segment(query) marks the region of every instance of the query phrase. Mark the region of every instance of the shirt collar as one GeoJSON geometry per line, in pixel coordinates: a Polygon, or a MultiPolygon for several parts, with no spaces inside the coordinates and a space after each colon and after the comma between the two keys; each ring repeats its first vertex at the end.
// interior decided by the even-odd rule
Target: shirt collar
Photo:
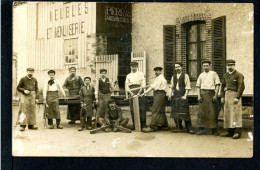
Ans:
{"type": "Polygon", "coordinates": [[[30,78],[27,76],[28,79],[32,79],[33,77],[30,78]]]}
{"type": "Polygon", "coordinates": [[[233,74],[235,71],[235,69],[231,72],[228,71],[229,74],[233,74]]]}

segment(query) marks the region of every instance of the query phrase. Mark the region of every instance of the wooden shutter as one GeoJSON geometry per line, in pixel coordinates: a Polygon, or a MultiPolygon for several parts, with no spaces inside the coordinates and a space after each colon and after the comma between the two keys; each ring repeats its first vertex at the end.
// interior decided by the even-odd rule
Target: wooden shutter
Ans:
{"type": "Polygon", "coordinates": [[[224,16],[220,17],[219,17],[212,20],[212,54],[213,60],[212,58],[213,64],[213,70],[216,71],[220,78],[221,80],[223,77],[223,76],[226,71],[225,63],[226,59],[226,17],[224,16]]]}
{"type": "Polygon", "coordinates": [[[176,52],[175,37],[176,26],[174,25],[167,25],[163,27],[164,43],[164,74],[167,81],[169,83],[174,72],[174,64],[176,52]]]}

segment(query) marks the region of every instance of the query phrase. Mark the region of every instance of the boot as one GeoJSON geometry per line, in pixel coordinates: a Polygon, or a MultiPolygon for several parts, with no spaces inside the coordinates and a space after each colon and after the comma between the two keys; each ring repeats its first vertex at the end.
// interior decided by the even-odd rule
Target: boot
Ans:
{"type": "Polygon", "coordinates": [[[39,128],[33,125],[28,125],[28,129],[33,130],[37,130],[39,128]]]}
{"type": "Polygon", "coordinates": [[[63,129],[63,126],[59,124],[57,125],[57,129],[63,129]]]}
{"type": "Polygon", "coordinates": [[[20,131],[24,131],[26,127],[26,125],[20,125],[20,131]]]}

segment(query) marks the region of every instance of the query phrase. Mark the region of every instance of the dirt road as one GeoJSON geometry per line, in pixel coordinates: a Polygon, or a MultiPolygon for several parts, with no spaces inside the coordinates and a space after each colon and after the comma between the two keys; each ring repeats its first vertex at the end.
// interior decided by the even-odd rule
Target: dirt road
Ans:
{"type": "MultiPolygon", "coordinates": [[[[13,106],[13,156],[60,156],[101,157],[116,157],[120,156],[127,157],[252,157],[253,153],[253,143],[248,136],[248,131],[251,131],[252,122],[243,122],[245,126],[243,133],[242,138],[235,140],[234,139],[217,136],[206,135],[200,136],[183,133],[172,133],[168,131],[150,133],[134,132],[129,134],[118,132],[91,134],[86,130],[78,133],[79,121],[74,125],[68,125],[66,118],[66,106],[60,106],[61,112],[61,122],[65,129],[45,129],[43,125],[43,107],[42,105],[38,115],[38,107],[37,110],[37,120],[39,129],[36,131],[26,129],[23,133],[19,131],[19,126],[15,126],[15,124],[17,117],[18,106],[13,106]]],[[[130,112],[124,107],[123,116],[130,118],[130,112]]],[[[169,126],[175,126],[172,120],[168,117],[169,126]]],[[[147,123],[149,124],[151,116],[148,112],[147,123]]],[[[219,121],[219,127],[222,127],[223,123],[219,121]]],[[[132,126],[130,121],[128,127],[132,126]]]]}

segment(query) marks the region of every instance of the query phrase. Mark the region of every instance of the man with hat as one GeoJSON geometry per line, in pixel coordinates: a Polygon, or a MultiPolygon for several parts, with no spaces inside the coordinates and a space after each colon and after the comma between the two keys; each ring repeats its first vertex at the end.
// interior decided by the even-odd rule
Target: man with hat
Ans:
{"type": "Polygon", "coordinates": [[[182,120],[184,120],[187,133],[194,133],[192,129],[191,118],[189,112],[189,105],[187,97],[188,94],[191,89],[189,76],[185,73],[182,70],[183,64],[180,62],[176,62],[175,65],[175,71],[176,73],[172,76],[171,81],[170,89],[168,99],[170,102],[172,99],[172,92],[174,97],[172,104],[172,108],[171,117],[173,117],[176,125],[178,126],[178,129],[183,129],[182,122],[182,120]],[[180,119],[176,120],[176,114],[180,119]],[[182,114],[182,115],[179,114],[183,113],[182,114]]]}
{"type": "Polygon", "coordinates": [[[144,95],[148,93],[152,90],[154,91],[153,97],[154,97],[152,109],[152,117],[150,125],[151,126],[147,128],[143,128],[143,132],[152,132],[154,131],[168,129],[168,124],[165,112],[165,107],[166,103],[165,99],[166,95],[166,91],[167,81],[162,74],[162,67],[155,67],[154,69],[156,77],[154,81],[147,90],[146,89],[142,95],[144,95]]]}
{"type": "Polygon", "coordinates": [[[28,129],[35,130],[36,130],[39,128],[35,126],[36,124],[36,108],[35,106],[38,101],[39,96],[38,95],[38,83],[36,79],[36,78],[33,77],[34,69],[32,68],[27,68],[27,76],[21,78],[17,87],[17,90],[22,93],[21,100],[19,108],[19,113],[24,113],[25,115],[25,119],[20,122],[20,131],[24,131],[26,127],[26,125],[28,125],[28,129]]]}
{"type": "Polygon", "coordinates": [[[90,83],[91,83],[91,78],[89,77],[85,77],[84,80],[84,85],[81,89],[80,92],[81,110],[80,120],[81,126],[78,130],[78,131],[82,131],[85,127],[89,130],[93,129],[92,128],[92,124],[93,108],[95,97],[94,95],[95,89],[90,83]]]}
{"type": "Polygon", "coordinates": [[[100,120],[102,126],[107,125],[111,125],[112,127],[112,129],[109,127],[104,130],[107,132],[109,132],[113,130],[115,133],[118,129],[116,128],[119,126],[125,127],[127,124],[129,120],[128,118],[123,118],[121,108],[117,106],[114,99],[110,99],[108,102],[108,107],[106,109],[104,118],[100,118],[101,122],[100,120]]]}
{"type": "MultiPolygon", "coordinates": [[[[66,78],[65,83],[64,81],[63,87],[68,94],[68,97],[73,98],[78,98],[79,96],[79,92],[81,88],[84,84],[84,83],[81,77],[77,75],[76,74],[76,68],[74,67],[70,67],[69,70],[70,76],[66,78]]],[[[71,124],[75,124],[76,120],[80,120],[80,115],[81,105],[79,104],[69,104],[68,107],[67,115],[67,119],[72,120],[67,123],[71,124]]]]}
{"type": "Polygon", "coordinates": [[[97,115],[98,123],[101,124],[103,124],[100,122],[100,118],[104,118],[104,116],[106,109],[108,105],[108,102],[111,98],[111,93],[113,90],[113,85],[111,81],[107,77],[107,70],[105,69],[100,69],[100,71],[101,77],[96,81],[95,90],[95,97],[97,105],[97,115]]]}
{"type": "Polygon", "coordinates": [[[56,78],[55,80],[55,72],[54,70],[50,70],[49,69],[48,74],[50,78],[47,82],[45,82],[43,89],[43,94],[44,102],[46,105],[46,109],[48,121],[49,129],[54,129],[53,120],[54,119],[56,119],[56,124],[58,129],[63,129],[63,127],[60,123],[61,119],[60,117],[59,104],[59,91],[60,91],[66,99],[66,95],[60,83],[56,78]]]}
{"type": "Polygon", "coordinates": [[[244,81],[244,76],[239,72],[235,69],[235,60],[227,60],[226,63],[228,72],[224,74],[223,81],[221,89],[221,102],[224,103],[224,128],[227,129],[227,133],[223,136],[228,137],[233,137],[233,139],[237,139],[241,137],[242,131],[242,108],[241,97],[245,88],[244,81]]]}
{"type": "Polygon", "coordinates": [[[210,66],[211,62],[208,60],[202,60],[202,65],[204,72],[202,72],[199,76],[197,80],[196,86],[198,89],[198,109],[197,126],[199,127],[199,131],[197,135],[205,134],[205,130],[210,128],[213,135],[217,135],[218,115],[218,111],[217,113],[218,108],[217,97],[219,90],[220,82],[219,77],[216,72],[210,70],[210,66]]]}
{"type": "MultiPolygon", "coordinates": [[[[125,90],[128,94],[129,92],[130,97],[132,97],[135,95],[139,95],[144,91],[146,84],[145,78],[143,73],[139,71],[137,71],[138,67],[138,63],[134,61],[130,63],[131,67],[131,73],[130,73],[126,76],[125,85],[125,90]],[[133,88],[140,88],[133,91],[131,91],[131,89],[135,89],[133,88]]],[[[146,126],[146,113],[145,100],[145,96],[143,96],[138,98],[139,102],[139,108],[140,116],[141,128],[145,128],[146,126]]],[[[133,100],[134,99],[130,99],[129,101],[131,114],[133,125],[133,129],[135,126],[134,117],[133,100]]]]}

